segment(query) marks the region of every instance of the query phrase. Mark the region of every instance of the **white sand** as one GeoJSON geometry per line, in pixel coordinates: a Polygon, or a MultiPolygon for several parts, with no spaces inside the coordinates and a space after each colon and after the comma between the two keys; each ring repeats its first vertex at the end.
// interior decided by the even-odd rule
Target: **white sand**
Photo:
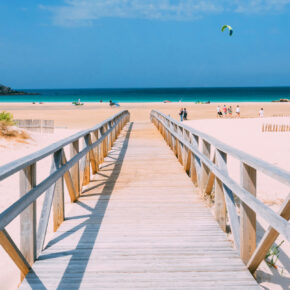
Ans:
{"type": "MultiPolygon", "coordinates": [[[[203,120],[185,121],[185,124],[214,137],[225,143],[286,170],[290,172],[290,132],[262,132],[262,124],[266,123],[277,124],[290,124],[290,118],[254,118],[250,119],[213,119],[203,120]]],[[[265,289],[289,289],[290,281],[290,264],[289,260],[290,248],[290,244],[283,236],[279,236],[276,242],[278,244],[284,240],[281,250],[280,258],[277,264],[280,267],[278,271],[273,268],[269,268],[263,261],[256,274],[261,286],[265,289]],[[281,275],[281,269],[283,269],[283,275],[281,275]]],[[[289,186],[286,186],[258,172],[257,177],[257,198],[258,198],[277,212],[281,204],[285,199],[290,191],[289,186]]],[[[239,183],[239,162],[234,158],[228,155],[228,168],[230,176],[239,183]]],[[[265,221],[257,217],[258,224],[257,229],[257,238],[259,241],[268,225],[265,221]]]]}
{"type": "MultiPolygon", "coordinates": [[[[19,143],[2,139],[0,139],[0,155],[1,165],[3,165],[10,162],[39,150],[66,137],[74,134],[78,130],[55,129],[54,134],[42,134],[33,132],[29,132],[32,138],[31,140],[27,140],[26,143],[19,143]]],[[[18,269],[4,250],[0,246],[0,269],[5,269],[5,271],[0,271],[0,285],[5,285],[5,289],[0,286],[0,289],[10,290],[11,289],[16,289],[20,281],[20,275],[18,269]]],[[[19,197],[19,175],[18,173],[0,182],[0,212],[1,212],[15,202],[19,197]]],[[[37,181],[38,183],[48,175],[51,163],[51,156],[37,163],[37,181]]],[[[8,225],[6,229],[13,239],[15,243],[19,246],[19,236],[20,232],[19,225],[19,218],[16,218],[13,222],[8,225]]],[[[39,220],[43,200],[43,196],[37,200],[37,220],[39,220]]],[[[48,238],[52,233],[52,227],[50,221],[50,226],[48,230],[48,238]]]]}

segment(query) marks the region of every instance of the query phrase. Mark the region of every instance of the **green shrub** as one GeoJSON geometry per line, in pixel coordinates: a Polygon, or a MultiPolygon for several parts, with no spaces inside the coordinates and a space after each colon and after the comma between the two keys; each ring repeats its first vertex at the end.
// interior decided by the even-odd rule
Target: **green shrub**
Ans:
{"type": "Polygon", "coordinates": [[[0,135],[7,135],[9,130],[8,128],[11,126],[13,126],[15,123],[13,119],[13,115],[11,113],[3,111],[3,112],[0,113],[0,135]]]}
{"type": "Polygon", "coordinates": [[[3,112],[0,113],[0,122],[2,122],[6,124],[7,126],[11,126],[15,124],[14,120],[13,119],[13,115],[11,113],[3,111],[3,112]]]}

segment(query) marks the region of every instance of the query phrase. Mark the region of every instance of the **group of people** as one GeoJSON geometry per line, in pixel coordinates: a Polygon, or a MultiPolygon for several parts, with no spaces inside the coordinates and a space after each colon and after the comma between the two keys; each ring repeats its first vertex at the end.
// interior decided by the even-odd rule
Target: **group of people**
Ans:
{"type": "MultiPolygon", "coordinates": [[[[219,105],[217,108],[217,115],[218,119],[220,117],[229,117],[231,118],[233,114],[233,110],[232,106],[227,107],[225,104],[222,108],[219,105]]],[[[237,116],[235,117],[240,118],[240,108],[238,104],[235,111],[236,115],[237,116]]]]}
{"type": "Polygon", "coordinates": [[[179,114],[181,123],[183,120],[187,120],[187,112],[186,108],[181,108],[179,114]]]}

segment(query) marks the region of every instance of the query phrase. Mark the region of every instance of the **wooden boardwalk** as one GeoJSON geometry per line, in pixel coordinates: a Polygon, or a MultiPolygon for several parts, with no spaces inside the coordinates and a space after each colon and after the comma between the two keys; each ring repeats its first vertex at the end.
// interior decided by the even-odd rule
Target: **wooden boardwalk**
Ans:
{"type": "Polygon", "coordinates": [[[257,284],[247,269],[204,203],[194,191],[194,186],[182,167],[155,127],[149,122],[128,123],[99,170],[92,179],[79,200],[75,203],[66,218],[21,285],[20,289],[169,289],[258,289],[257,284]]]}

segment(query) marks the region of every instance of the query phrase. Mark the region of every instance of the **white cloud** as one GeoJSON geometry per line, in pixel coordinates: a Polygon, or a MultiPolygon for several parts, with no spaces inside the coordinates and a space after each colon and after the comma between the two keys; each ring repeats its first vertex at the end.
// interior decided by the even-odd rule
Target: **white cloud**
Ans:
{"type": "Polygon", "coordinates": [[[258,13],[277,10],[281,10],[290,3],[290,0],[65,0],[63,5],[55,6],[40,5],[39,8],[50,11],[53,15],[53,24],[63,26],[71,26],[90,25],[94,20],[105,17],[126,18],[133,18],[167,20],[188,21],[197,19],[207,14],[220,13],[224,11],[239,13],[258,13]]]}

